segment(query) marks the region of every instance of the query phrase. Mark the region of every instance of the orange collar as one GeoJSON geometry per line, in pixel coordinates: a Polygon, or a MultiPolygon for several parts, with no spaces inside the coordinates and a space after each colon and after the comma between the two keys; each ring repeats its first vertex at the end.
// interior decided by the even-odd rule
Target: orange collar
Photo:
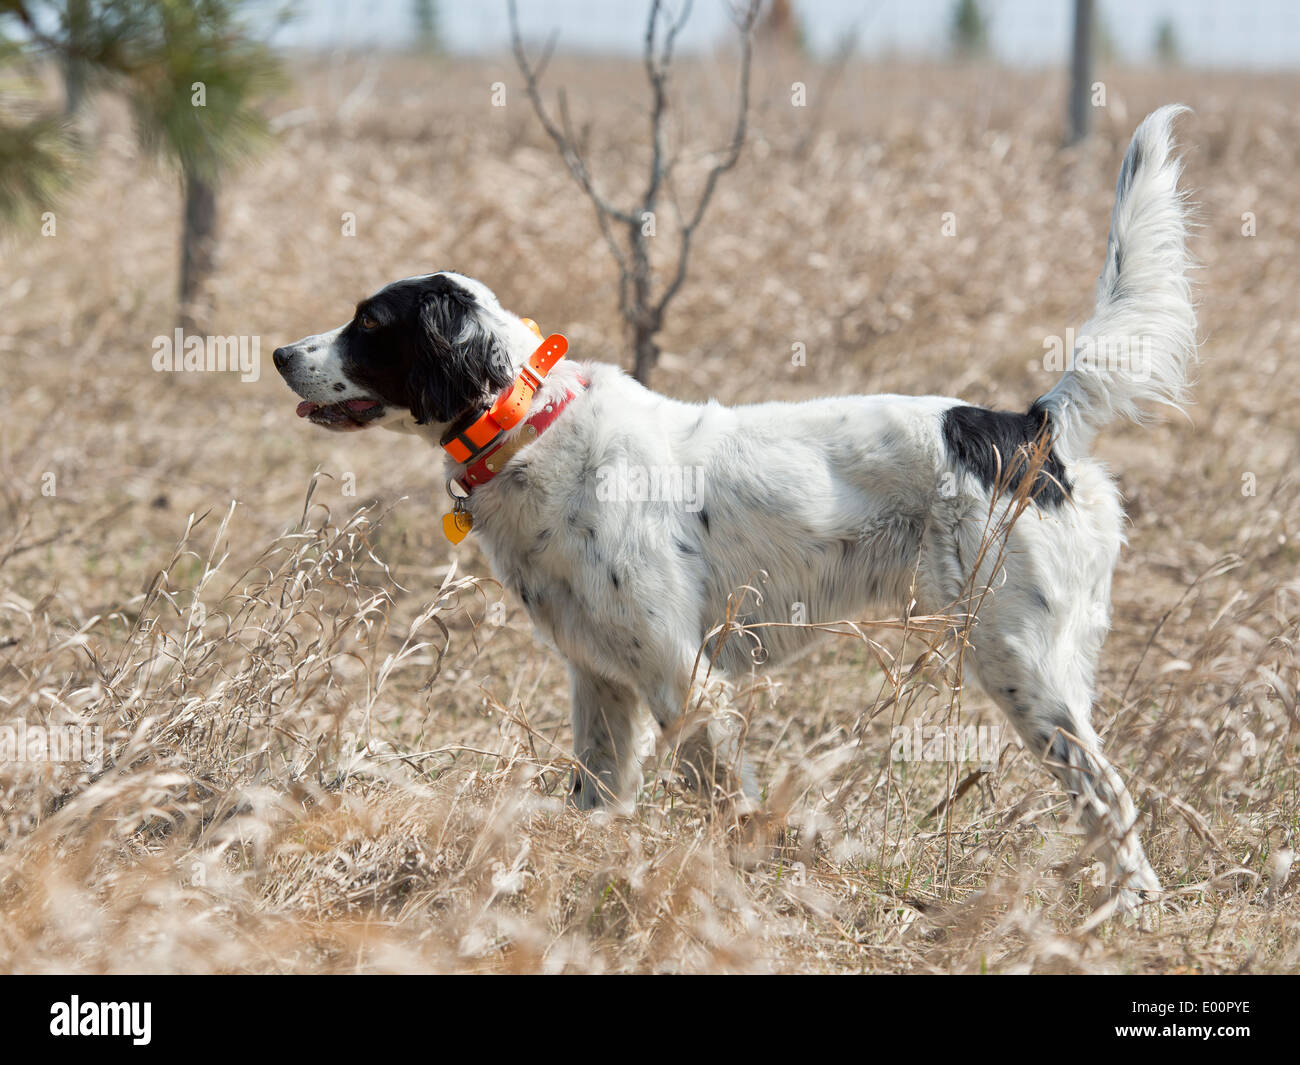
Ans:
{"type": "MultiPolygon", "coordinates": [[[[452,544],[459,544],[473,528],[473,517],[465,505],[473,489],[491,480],[517,452],[531,443],[556,419],[574,397],[571,391],[547,404],[544,409],[525,419],[536,395],[549,372],[565,355],[569,344],[563,335],[553,334],[542,342],[508,387],[484,414],[460,428],[467,415],[452,423],[439,442],[452,460],[465,465],[464,474],[447,482],[447,490],[453,501],[452,511],[443,516],[444,534],[452,544]],[[505,442],[504,435],[523,420],[525,424],[514,440],[505,442]]],[[[528,318],[525,322],[540,339],[540,329],[528,318]]],[[[585,387],[588,382],[580,377],[580,383],[585,387]]]]}
{"type": "MultiPolygon", "coordinates": [[[[441,447],[458,463],[473,463],[501,441],[502,436],[524,419],[547,374],[564,356],[568,347],[567,339],[562,334],[554,334],[544,340],[521,369],[510,386],[501,394],[487,411],[462,429],[459,418],[440,439],[441,447]]],[[[529,325],[536,331],[535,323],[529,325]]]]}

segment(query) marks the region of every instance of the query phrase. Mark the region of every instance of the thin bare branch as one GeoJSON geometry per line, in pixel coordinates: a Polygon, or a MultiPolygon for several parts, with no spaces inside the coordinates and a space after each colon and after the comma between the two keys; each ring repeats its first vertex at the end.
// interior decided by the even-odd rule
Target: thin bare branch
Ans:
{"type": "MultiPolygon", "coordinates": [[[[519,32],[515,0],[508,0],[513,51],[518,65],[525,79],[526,91],[536,114],[544,129],[554,142],[571,174],[599,211],[624,222],[630,222],[635,218],[631,212],[615,207],[595,187],[589,170],[577,146],[555,122],[546,108],[540,92],[539,70],[530,63],[519,32]]],[[[550,49],[546,51],[548,62],[550,49]]]]}
{"type": "Polygon", "coordinates": [[[643,199],[643,210],[655,211],[659,191],[672,165],[671,160],[666,160],[664,148],[664,128],[667,109],[667,87],[676,39],[689,16],[692,6],[691,0],[685,0],[679,17],[669,20],[662,47],[656,48],[657,32],[662,6],[659,0],[653,0],[647,24],[644,47],[644,60],[652,96],[650,123],[652,154],[648,186],[643,199]]]}
{"type": "Polygon", "coordinates": [[[645,29],[643,62],[650,90],[649,124],[650,156],[644,192],[635,207],[625,208],[612,203],[597,187],[586,156],[585,139],[576,132],[562,88],[557,94],[557,114],[550,112],[543,99],[539,80],[554,46],[553,36],[541,62],[530,61],[520,34],[515,0],[507,0],[512,46],[531,103],[541,125],[555,145],[568,171],[594,205],[599,229],[619,269],[619,310],[633,337],[635,377],[645,383],[659,353],[654,338],[662,327],[665,310],[684,282],[693,234],[703,219],[720,177],[736,165],[747,133],[753,36],[762,0],[748,0],[732,12],[741,36],[740,86],[736,117],[729,142],[707,173],[698,201],[688,215],[683,211],[672,183],[676,157],[668,153],[669,79],[677,40],[689,17],[693,0],[682,0],[681,10],[673,17],[663,0],[651,0],[645,29]],[[669,188],[680,235],[671,280],[657,299],[646,219],[655,216],[664,187],[669,188]]]}
{"type": "Polygon", "coordinates": [[[761,6],[761,0],[750,0],[737,21],[741,36],[740,72],[736,118],[730,143],[723,157],[709,171],[694,213],[682,229],[677,267],[673,278],[656,305],[656,312],[661,314],[680,288],[686,277],[691,241],[695,231],[703,219],[720,177],[735,166],[738,160],[747,134],[753,47],[753,31],[761,6]]]}

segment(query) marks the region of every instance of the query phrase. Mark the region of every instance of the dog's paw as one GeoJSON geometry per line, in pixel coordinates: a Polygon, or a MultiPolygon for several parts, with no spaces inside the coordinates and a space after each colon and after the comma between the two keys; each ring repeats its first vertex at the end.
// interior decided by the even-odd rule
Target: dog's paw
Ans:
{"type": "Polygon", "coordinates": [[[1151,919],[1160,909],[1160,901],[1163,891],[1158,878],[1144,860],[1139,867],[1127,873],[1118,875],[1098,894],[1098,903],[1094,911],[1080,929],[1086,931],[1093,929],[1108,920],[1116,918],[1140,928],[1149,927],[1151,919]]]}

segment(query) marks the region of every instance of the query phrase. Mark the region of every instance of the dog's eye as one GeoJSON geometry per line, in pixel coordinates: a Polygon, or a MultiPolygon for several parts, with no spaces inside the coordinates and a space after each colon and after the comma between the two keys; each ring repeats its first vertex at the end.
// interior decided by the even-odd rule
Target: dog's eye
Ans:
{"type": "Polygon", "coordinates": [[[373,316],[364,313],[358,316],[358,321],[361,328],[366,331],[371,331],[377,328],[379,323],[373,316]]]}

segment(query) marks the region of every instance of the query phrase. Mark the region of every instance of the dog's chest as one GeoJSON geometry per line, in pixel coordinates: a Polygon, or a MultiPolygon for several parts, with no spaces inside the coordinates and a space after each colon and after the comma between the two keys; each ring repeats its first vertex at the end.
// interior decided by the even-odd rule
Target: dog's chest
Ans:
{"type": "Polygon", "coordinates": [[[612,654],[640,642],[641,613],[630,608],[635,575],[629,573],[613,514],[588,497],[587,483],[572,470],[566,489],[557,488],[554,477],[537,484],[528,466],[503,472],[498,492],[483,492],[483,500],[475,500],[475,527],[496,577],[518,598],[544,636],[569,657],[581,656],[599,647],[612,654]]]}

